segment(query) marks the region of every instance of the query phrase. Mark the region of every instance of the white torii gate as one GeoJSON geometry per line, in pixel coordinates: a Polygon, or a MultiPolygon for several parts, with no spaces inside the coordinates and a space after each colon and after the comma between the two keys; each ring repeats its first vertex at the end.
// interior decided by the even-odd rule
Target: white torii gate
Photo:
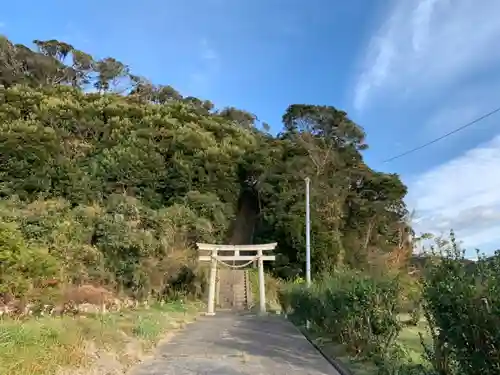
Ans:
{"type": "Polygon", "coordinates": [[[211,316],[215,315],[216,273],[217,275],[217,261],[231,268],[242,268],[252,263],[256,260],[258,261],[260,312],[266,313],[265,284],[263,261],[275,261],[275,255],[264,255],[263,252],[269,250],[274,250],[278,243],[273,243],[257,245],[220,245],[201,243],[196,243],[200,251],[210,252],[210,255],[199,255],[199,261],[211,261],[209,290],[207,315],[211,316]],[[248,261],[244,264],[235,266],[224,263],[227,261],[248,261]],[[218,252],[234,252],[234,255],[219,255],[218,252]],[[240,255],[240,252],[250,253],[255,251],[256,255],[240,255]]]}

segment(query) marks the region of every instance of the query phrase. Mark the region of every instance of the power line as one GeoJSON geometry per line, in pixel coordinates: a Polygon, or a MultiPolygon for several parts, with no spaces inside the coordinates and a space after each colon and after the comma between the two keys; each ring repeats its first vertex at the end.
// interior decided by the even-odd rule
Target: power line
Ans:
{"type": "Polygon", "coordinates": [[[439,137],[420,146],[414,148],[383,161],[383,163],[387,163],[400,158],[407,155],[420,150],[439,141],[443,139],[475,124],[487,118],[500,111],[500,106],[492,111],[480,117],[445,134],[439,137]]]}

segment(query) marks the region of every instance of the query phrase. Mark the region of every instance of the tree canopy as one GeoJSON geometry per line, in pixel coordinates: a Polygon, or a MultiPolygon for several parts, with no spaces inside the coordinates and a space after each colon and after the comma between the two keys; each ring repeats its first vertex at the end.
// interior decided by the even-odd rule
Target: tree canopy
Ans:
{"type": "MultiPolygon", "coordinates": [[[[56,267],[44,267],[43,277],[57,269],[58,277],[72,281],[97,279],[124,289],[146,293],[161,290],[172,264],[186,263],[191,253],[186,250],[182,262],[177,256],[181,247],[189,248],[195,240],[227,242],[236,219],[247,220],[246,230],[254,242],[277,241],[279,258],[273,268],[280,276],[292,276],[302,272],[305,252],[304,177],[311,177],[312,263],[314,272],[327,272],[337,267],[366,268],[381,260],[387,261],[396,254],[406,259],[412,252],[407,236],[411,230],[406,221],[407,211],[403,200],[407,189],[398,176],[372,170],[363,162],[362,150],[367,149],[364,130],[348,117],[347,113],[332,106],[301,104],[290,104],[283,116],[283,130],[275,136],[256,128],[256,115],[233,107],[217,109],[211,101],[183,95],[170,86],[155,84],[132,73],[127,65],[111,57],[98,59],[64,42],[34,40],[32,49],[0,37],[0,224],[0,259],[25,248],[56,267]],[[1,239],[14,237],[20,241],[8,245],[1,239]],[[244,215],[250,207],[255,214],[251,219],[244,215]]],[[[14,285],[0,275],[0,285],[14,285]]],[[[33,278],[42,277],[35,272],[33,278]]]]}

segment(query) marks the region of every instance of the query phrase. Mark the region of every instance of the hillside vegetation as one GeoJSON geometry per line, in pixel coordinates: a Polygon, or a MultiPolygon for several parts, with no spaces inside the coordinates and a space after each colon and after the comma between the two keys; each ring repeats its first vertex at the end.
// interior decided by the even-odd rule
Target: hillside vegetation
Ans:
{"type": "Polygon", "coordinates": [[[280,291],[281,304],[294,322],[300,326],[305,326],[308,321],[312,331],[306,331],[327,353],[341,359],[357,375],[457,375],[500,374],[500,301],[498,291],[500,287],[500,251],[489,257],[480,256],[477,262],[471,263],[464,258],[464,254],[451,231],[450,240],[436,239],[436,243],[428,252],[426,258],[419,258],[419,262],[423,263],[419,271],[410,274],[392,269],[385,275],[349,270],[345,270],[317,279],[311,287],[305,287],[301,282],[287,285],[280,291]]]}
{"type": "Polygon", "coordinates": [[[112,57],[98,59],[59,40],[34,41],[32,49],[0,37],[0,314],[0,371],[15,374],[53,374],[56,368],[72,369],[90,356],[83,350],[90,341],[98,347],[95,357],[110,344],[125,359],[129,344],[151,347],[175,319],[194,317],[200,304],[186,300],[199,298],[206,288],[203,270],[196,262],[195,241],[240,244],[278,242],[276,262],[269,265],[269,274],[280,279],[278,295],[283,309],[297,325],[308,324],[319,338],[341,348],[336,353],[361,362],[368,374],[493,375],[500,374],[500,255],[468,264],[452,235],[449,243],[438,238],[432,256],[411,258],[415,240],[403,200],[407,190],[397,175],[374,171],[363,162],[362,151],[367,148],[364,130],[342,110],[322,104],[292,104],[284,110],[281,131],[275,134],[253,114],[233,107],[217,108],[208,100],[185,96],[170,86],[149,82],[112,57]],[[312,254],[313,286],[307,288],[302,281],[305,259],[304,180],[311,178],[312,254]],[[78,313],[84,305],[90,319],[54,318],[41,315],[78,313]],[[19,318],[38,317],[21,324],[3,316],[19,318]],[[95,313],[115,310],[107,316],[95,313]]]}
{"type": "Polygon", "coordinates": [[[203,292],[203,281],[198,276],[193,242],[277,241],[279,258],[271,270],[277,275],[291,279],[301,273],[304,256],[304,179],[307,175],[312,181],[313,270],[317,275],[342,266],[365,269],[405,259],[412,253],[406,237],[410,230],[405,221],[407,212],[403,200],[407,190],[397,175],[375,172],[364,163],[361,152],[366,147],[364,131],[341,110],[325,105],[292,104],[284,111],[282,131],[277,135],[267,133],[268,125],[259,123],[255,115],[232,107],[217,109],[210,101],[182,95],[170,86],[154,84],[132,73],[125,64],[110,57],[99,59],[58,40],[34,41],[33,48],[16,44],[2,36],[0,44],[0,292],[4,299],[40,299],[57,285],[97,285],[136,299],[159,298],[178,293],[195,295],[203,292]]]}

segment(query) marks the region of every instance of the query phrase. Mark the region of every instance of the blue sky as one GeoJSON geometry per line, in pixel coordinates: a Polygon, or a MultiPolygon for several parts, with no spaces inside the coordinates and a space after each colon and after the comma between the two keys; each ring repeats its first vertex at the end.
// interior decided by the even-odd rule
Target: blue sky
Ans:
{"type": "Polygon", "coordinates": [[[496,17],[500,12],[500,3],[496,0],[351,0],[251,0],[144,0],[140,2],[128,0],[89,0],[83,3],[54,0],[38,3],[15,2],[3,5],[0,17],[0,31],[16,42],[29,43],[34,39],[54,38],[66,41],[98,57],[113,56],[128,64],[136,74],[146,76],[156,83],[171,84],[183,93],[211,100],[219,107],[230,105],[251,111],[279,132],[281,116],[288,105],[294,103],[327,104],[343,109],[367,131],[370,148],[364,156],[373,168],[400,174],[409,187],[408,205],[416,211],[416,230],[440,233],[453,228],[468,248],[479,247],[486,251],[500,247],[500,115],[495,116],[426,149],[389,163],[382,161],[443,134],[491,110],[500,105],[500,23],[496,17]]]}

